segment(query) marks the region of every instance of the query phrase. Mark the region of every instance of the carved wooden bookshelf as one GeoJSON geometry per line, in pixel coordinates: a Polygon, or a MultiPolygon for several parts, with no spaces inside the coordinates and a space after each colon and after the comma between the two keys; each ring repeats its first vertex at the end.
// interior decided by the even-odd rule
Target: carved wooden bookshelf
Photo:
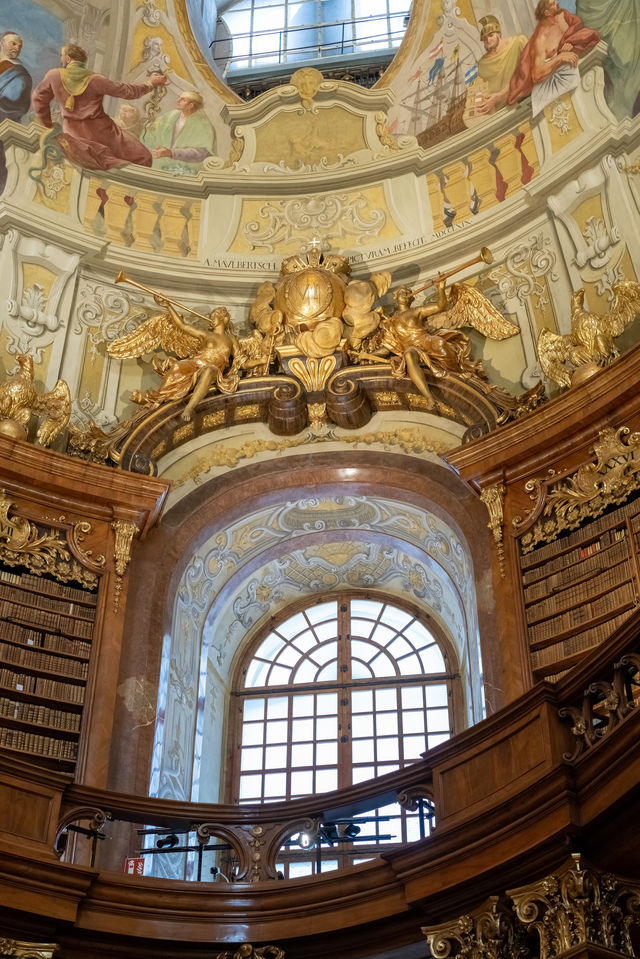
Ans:
{"type": "Polygon", "coordinates": [[[640,499],[635,499],[583,524],[572,532],[520,555],[522,594],[532,667],[535,678],[555,679],[582,658],[585,652],[601,644],[631,615],[638,605],[640,594],[640,540],[640,499]]]}
{"type": "Polygon", "coordinates": [[[10,569],[0,563],[0,746],[55,761],[72,770],[76,762],[95,619],[98,592],[79,585],[57,582],[53,576],[36,575],[26,569],[10,569]]]}

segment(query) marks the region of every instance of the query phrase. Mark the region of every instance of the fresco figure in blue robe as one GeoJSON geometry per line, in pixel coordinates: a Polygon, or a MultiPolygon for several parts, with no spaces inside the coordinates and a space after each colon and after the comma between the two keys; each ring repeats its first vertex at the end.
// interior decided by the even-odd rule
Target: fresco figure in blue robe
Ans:
{"type": "Polygon", "coordinates": [[[608,103],[618,119],[640,112],[639,96],[640,92],[640,0],[577,0],[576,11],[588,25],[598,30],[608,45],[608,51],[604,66],[608,80],[606,92],[608,103]]]}
{"type": "Polygon", "coordinates": [[[20,123],[22,117],[29,111],[32,85],[32,77],[19,59],[22,48],[22,38],[16,33],[12,31],[6,31],[0,38],[0,121],[8,118],[20,123]]]}

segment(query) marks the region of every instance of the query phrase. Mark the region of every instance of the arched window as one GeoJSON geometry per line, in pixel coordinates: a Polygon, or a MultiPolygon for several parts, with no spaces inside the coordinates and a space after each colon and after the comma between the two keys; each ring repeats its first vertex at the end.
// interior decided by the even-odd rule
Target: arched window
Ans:
{"type": "Polygon", "coordinates": [[[287,616],[255,644],[241,664],[232,697],[238,697],[235,762],[228,800],[239,803],[280,801],[345,787],[391,772],[418,760],[424,751],[448,739],[454,730],[452,699],[457,676],[444,642],[415,612],[378,599],[346,595],[317,603],[287,616]]]}

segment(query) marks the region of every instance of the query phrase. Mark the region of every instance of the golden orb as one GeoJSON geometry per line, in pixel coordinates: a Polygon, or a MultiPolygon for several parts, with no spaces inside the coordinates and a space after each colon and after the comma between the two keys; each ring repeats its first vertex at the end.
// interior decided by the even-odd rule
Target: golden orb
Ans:
{"type": "Polygon", "coordinates": [[[26,427],[15,420],[9,419],[0,420],[0,434],[18,440],[26,441],[27,437],[27,432],[26,427]]]}

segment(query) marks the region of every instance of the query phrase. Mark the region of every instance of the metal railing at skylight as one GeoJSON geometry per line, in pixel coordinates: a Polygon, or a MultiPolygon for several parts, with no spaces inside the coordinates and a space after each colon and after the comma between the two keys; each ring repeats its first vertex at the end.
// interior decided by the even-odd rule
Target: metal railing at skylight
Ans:
{"type": "MultiPolygon", "coordinates": [[[[301,64],[320,59],[386,51],[398,46],[405,34],[408,11],[399,13],[321,22],[242,32],[233,32],[233,51],[227,62],[227,73],[287,63],[301,64]]],[[[217,54],[228,39],[212,41],[211,46],[214,59],[218,59],[217,54]]]]}

